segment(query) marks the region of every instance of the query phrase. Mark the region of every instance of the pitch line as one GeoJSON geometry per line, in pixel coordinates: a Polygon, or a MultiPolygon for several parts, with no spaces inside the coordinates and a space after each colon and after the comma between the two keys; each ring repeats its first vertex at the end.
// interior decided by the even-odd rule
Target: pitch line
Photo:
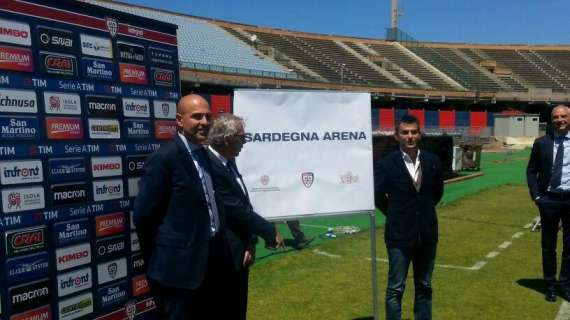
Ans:
{"type": "Polygon", "coordinates": [[[555,319],[556,320],[565,320],[570,319],[570,303],[566,302],[568,301],[563,301],[563,302],[555,319]]]}
{"type": "Polygon", "coordinates": [[[332,258],[340,258],[343,256],[334,254],[319,250],[320,249],[314,249],[313,252],[317,254],[332,258]]]}
{"type": "Polygon", "coordinates": [[[320,225],[304,224],[300,224],[300,226],[306,227],[319,228],[324,229],[328,229],[332,227],[328,226],[320,225]]]}
{"type": "Polygon", "coordinates": [[[494,258],[500,254],[500,252],[494,251],[491,252],[486,255],[486,259],[487,258],[491,259],[494,258]]]}

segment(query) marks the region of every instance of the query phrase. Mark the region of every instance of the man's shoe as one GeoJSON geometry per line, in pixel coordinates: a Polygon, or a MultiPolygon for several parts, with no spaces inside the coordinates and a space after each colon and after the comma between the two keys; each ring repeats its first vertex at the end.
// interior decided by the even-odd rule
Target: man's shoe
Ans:
{"type": "Polygon", "coordinates": [[[545,296],[545,300],[551,302],[555,302],[556,300],[556,291],[555,287],[548,287],[546,290],[545,296]]]}
{"type": "Polygon", "coordinates": [[[300,250],[308,246],[314,239],[313,237],[308,238],[304,237],[304,238],[295,242],[294,247],[295,249],[300,250]]]}
{"type": "Polygon", "coordinates": [[[561,297],[565,300],[570,302],[570,288],[564,287],[566,288],[561,288],[561,297]]]}

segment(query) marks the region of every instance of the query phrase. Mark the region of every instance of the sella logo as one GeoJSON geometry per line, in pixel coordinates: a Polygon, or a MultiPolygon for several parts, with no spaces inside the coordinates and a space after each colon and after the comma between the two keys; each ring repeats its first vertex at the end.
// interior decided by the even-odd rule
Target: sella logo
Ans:
{"type": "Polygon", "coordinates": [[[83,139],[83,130],[81,120],[80,118],[54,117],[46,117],[46,123],[47,135],[48,139],[68,140],[83,139]]]}

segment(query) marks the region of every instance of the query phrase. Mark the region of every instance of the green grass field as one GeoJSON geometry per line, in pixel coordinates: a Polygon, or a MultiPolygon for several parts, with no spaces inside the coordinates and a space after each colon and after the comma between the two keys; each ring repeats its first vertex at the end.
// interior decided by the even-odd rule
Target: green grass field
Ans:
{"type": "MultiPolygon", "coordinates": [[[[434,292],[434,319],[554,319],[560,309],[561,299],[556,303],[544,302],[540,260],[540,233],[523,228],[537,216],[537,210],[529,199],[524,174],[528,151],[512,153],[484,154],[482,168],[484,176],[474,179],[447,185],[444,199],[438,208],[440,235],[433,282],[434,292]]],[[[336,218],[317,218],[302,220],[306,233],[316,236],[317,240],[308,248],[300,251],[288,250],[272,253],[260,249],[257,263],[250,274],[249,319],[368,319],[372,316],[370,254],[370,239],[367,216],[336,218]],[[340,236],[336,239],[321,237],[326,230],[322,226],[357,225],[364,230],[354,235],[340,236]]],[[[381,318],[384,318],[384,293],[387,273],[386,250],[383,241],[383,226],[376,229],[381,318]]],[[[413,319],[413,284],[411,270],[403,304],[403,319],[413,319]]],[[[281,233],[288,235],[285,226],[281,233]]]]}

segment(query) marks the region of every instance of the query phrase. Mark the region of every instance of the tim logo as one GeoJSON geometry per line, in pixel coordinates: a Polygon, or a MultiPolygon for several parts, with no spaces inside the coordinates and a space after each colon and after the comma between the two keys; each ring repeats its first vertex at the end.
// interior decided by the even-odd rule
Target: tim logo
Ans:
{"type": "Polygon", "coordinates": [[[47,135],[48,139],[61,140],[68,140],[83,139],[83,130],[81,120],[80,118],[47,117],[46,122],[47,135]]]}
{"type": "Polygon", "coordinates": [[[301,181],[306,188],[310,188],[313,184],[314,180],[314,173],[310,172],[303,172],[301,175],[301,181]]]}
{"type": "Polygon", "coordinates": [[[118,20],[111,17],[106,17],[105,20],[107,29],[112,37],[115,37],[117,33],[118,29],[118,20]]]}
{"type": "Polygon", "coordinates": [[[0,69],[15,71],[28,72],[33,72],[34,68],[32,55],[32,51],[30,49],[20,48],[5,46],[0,46],[0,69]]]}
{"type": "Polygon", "coordinates": [[[137,65],[124,63],[119,63],[120,75],[120,81],[125,83],[138,84],[144,85],[148,84],[147,78],[147,74],[145,66],[141,65],[137,65]]]}
{"type": "Polygon", "coordinates": [[[156,68],[151,68],[151,72],[154,84],[160,86],[173,87],[174,85],[174,73],[172,70],[168,70],[156,68]]]}
{"type": "Polygon", "coordinates": [[[52,74],[70,76],[77,76],[77,61],[75,57],[70,55],[65,55],[53,53],[40,52],[40,61],[42,61],[43,65],[44,72],[48,74],[52,74]]]}

